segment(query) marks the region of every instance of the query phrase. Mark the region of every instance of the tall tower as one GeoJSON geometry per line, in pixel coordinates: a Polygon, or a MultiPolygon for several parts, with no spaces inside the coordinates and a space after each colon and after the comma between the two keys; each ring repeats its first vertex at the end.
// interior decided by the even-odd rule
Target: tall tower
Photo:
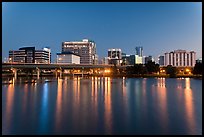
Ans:
{"type": "Polygon", "coordinates": [[[143,47],[139,46],[141,47],[137,47],[135,48],[136,50],[136,55],[138,55],[140,57],[144,56],[143,55],[143,47]]]}

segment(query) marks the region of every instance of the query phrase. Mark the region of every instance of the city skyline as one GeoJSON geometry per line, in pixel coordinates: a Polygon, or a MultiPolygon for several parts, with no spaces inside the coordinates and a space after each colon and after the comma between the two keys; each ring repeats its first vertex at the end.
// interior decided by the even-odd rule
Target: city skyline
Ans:
{"type": "Polygon", "coordinates": [[[180,49],[196,52],[196,59],[202,57],[202,3],[197,2],[163,3],[150,2],[146,3],[139,2],[135,3],[122,3],[118,2],[102,3],[99,2],[95,3],[75,3],[71,2],[63,3],[30,3],[12,2],[8,3],[4,2],[2,4],[2,52],[2,61],[8,56],[9,50],[15,50],[22,47],[34,46],[39,49],[47,46],[51,48],[52,56],[52,62],[54,62],[56,58],[56,53],[60,52],[62,42],[69,41],[79,41],[86,38],[92,40],[96,43],[96,48],[99,58],[108,56],[107,54],[109,48],[121,48],[123,53],[130,54],[135,54],[135,47],[142,46],[144,51],[143,55],[157,57],[160,55],[164,55],[164,53],[180,49]]]}

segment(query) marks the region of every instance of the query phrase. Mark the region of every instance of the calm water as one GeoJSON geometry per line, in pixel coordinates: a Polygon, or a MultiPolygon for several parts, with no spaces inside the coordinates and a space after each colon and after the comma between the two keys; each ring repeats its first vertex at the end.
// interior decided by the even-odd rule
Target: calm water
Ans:
{"type": "Polygon", "coordinates": [[[102,78],[93,77],[88,79],[74,78],[53,79],[50,81],[43,80],[36,83],[32,83],[14,82],[14,84],[2,84],[2,134],[202,134],[202,80],[187,78],[183,79],[159,78],[102,78]]]}

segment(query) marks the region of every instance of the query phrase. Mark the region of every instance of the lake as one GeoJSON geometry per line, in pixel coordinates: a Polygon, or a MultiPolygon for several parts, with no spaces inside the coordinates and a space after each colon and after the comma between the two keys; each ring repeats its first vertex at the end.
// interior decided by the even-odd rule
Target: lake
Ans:
{"type": "MultiPolygon", "coordinates": [[[[180,134],[191,135],[202,135],[202,79],[184,78],[127,78],[93,77],[87,78],[73,77],[65,77],[63,78],[42,78],[39,80],[30,80],[30,82],[23,79],[13,80],[11,84],[6,84],[2,83],[2,134],[4,135],[13,134],[11,135],[26,134],[32,135],[59,134],[117,134],[124,135],[128,134],[145,135],[162,135],[171,134],[176,135],[180,134]]],[[[2,81],[9,81],[7,78],[2,81]]]]}

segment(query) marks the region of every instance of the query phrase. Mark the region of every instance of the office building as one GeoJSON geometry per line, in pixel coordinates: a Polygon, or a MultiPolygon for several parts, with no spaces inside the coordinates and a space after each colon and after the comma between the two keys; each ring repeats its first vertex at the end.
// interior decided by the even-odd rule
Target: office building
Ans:
{"type": "Polygon", "coordinates": [[[122,64],[125,65],[129,65],[130,64],[129,59],[130,61],[130,55],[126,55],[125,53],[122,53],[122,64]]]}
{"type": "Polygon", "coordinates": [[[48,64],[51,63],[51,49],[47,47],[45,48],[44,48],[41,50],[35,50],[35,63],[44,63],[48,64]]]}
{"type": "Polygon", "coordinates": [[[154,62],[154,60],[152,56],[149,56],[145,57],[145,64],[149,63],[147,62],[150,61],[154,62]]]}
{"type": "Polygon", "coordinates": [[[166,52],[164,58],[165,66],[170,65],[177,67],[183,67],[185,66],[194,67],[196,62],[196,53],[193,51],[188,52],[185,50],[175,50],[170,52],[168,52],[170,53],[166,52]]]}
{"type": "Polygon", "coordinates": [[[41,50],[35,50],[35,47],[22,47],[24,48],[19,48],[19,50],[10,50],[9,53],[9,62],[18,63],[50,63],[51,61],[51,53],[50,49],[46,48],[44,48],[41,50]]]}
{"type": "Polygon", "coordinates": [[[9,53],[9,62],[24,63],[35,63],[35,47],[21,47],[23,48],[19,48],[19,50],[10,50],[9,53]]]}
{"type": "Polygon", "coordinates": [[[142,64],[142,57],[141,57],[138,55],[130,55],[129,60],[129,64],[132,65],[138,64],[142,64]]]}
{"type": "Polygon", "coordinates": [[[164,66],[164,56],[159,56],[158,61],[160,66],[164,66]]]}
{"type": "Polygon", "coordinates": [[[57,53],[57,63],[61,63],[74,64],[80,64],[80,56],[71,52],[60,52],[62,53],[57,53]]]}
{"type": "Polygon", "coordinates": [[[120,65],[121,62],[122,64],[122,50],[121,49],[113,48],[112,49],[108,49],[108,52],[109,64],[113,64],[120,65]]]}
{"type": "Polygon", "coordinates": [[[96,45],[94,41],[90,41],[87,39],[83,39],[82,41],[78,41],[64,42],[62,44],[62,52],[71,52],[75,54],[80,56],[80,64],[97,64],[98,60],[97,61],[98,57],[96,54],[96,45]]]}
{"type": "Polygon", "coordinates": [[[143,47],[137,47],[135,48],[136,52],[136,56],[137,55],[140,57],[144,56],[143,55],[143,47]]]}
{"type": "Polygon", "coordinates": [[[109,61],[109,58],[108,57],[104,57],[102,63],[102,64],[107,65],[108,65],[109,61]]]}

